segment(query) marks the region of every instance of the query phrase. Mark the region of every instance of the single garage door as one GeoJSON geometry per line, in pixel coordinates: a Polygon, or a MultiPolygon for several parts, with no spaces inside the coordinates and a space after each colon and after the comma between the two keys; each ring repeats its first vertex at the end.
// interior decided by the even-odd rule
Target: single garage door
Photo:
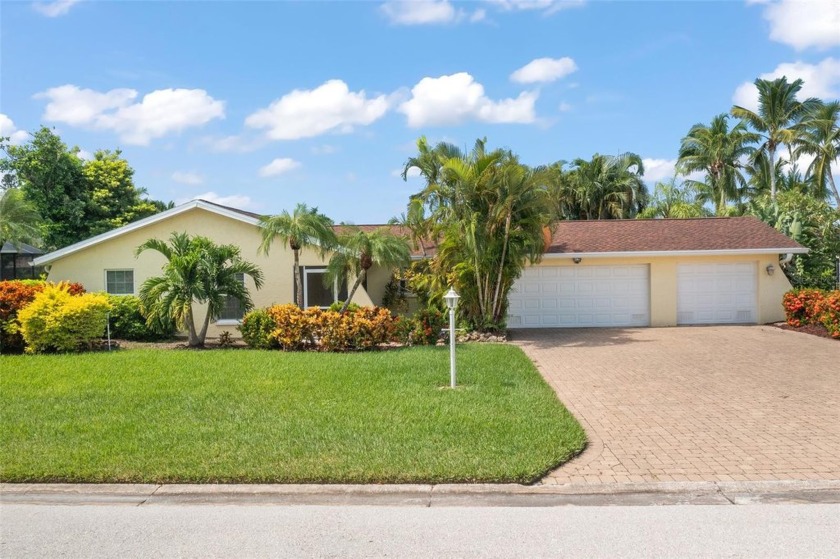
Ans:
{"type": "Polygon", "coordinates": [[[542,266],[526,268],[512,289],[509,299],[508,324],[510,328],[647,326],[650,322],[650,294],[649,267],[645,265],[615,266],[542,266]]]}
{"type": "Polygon", "coordinates": [[[702,324],[753,323],[757,322],[757,275],[755,263],[743,262],[744,263],[694,264],[678,264],[677,269],[678,283],[677,324],[702,324]]]}

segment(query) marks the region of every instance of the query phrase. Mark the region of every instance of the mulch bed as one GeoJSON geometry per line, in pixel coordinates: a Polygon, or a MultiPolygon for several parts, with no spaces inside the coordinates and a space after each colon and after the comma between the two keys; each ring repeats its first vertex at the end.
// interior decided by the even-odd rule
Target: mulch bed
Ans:
{"type": "Polygon", "coordinates": [[[811,324],[798,327],[794,327],[784,322],[773,324],[778,328],[812,335],[830,339],[834,339],[825,327],[820,324],[816,325],[811,324]]]}

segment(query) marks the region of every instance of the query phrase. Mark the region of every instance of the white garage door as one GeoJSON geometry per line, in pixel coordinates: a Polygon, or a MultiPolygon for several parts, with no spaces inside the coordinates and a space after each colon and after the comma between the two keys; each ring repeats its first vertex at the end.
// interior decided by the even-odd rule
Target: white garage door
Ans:
{"type": "Polygon", "coordinates": [[[649,269],[648,265],[618,266],[543,266],[526,268],[511,290],[509,301],[508,324],[510,328],[578,327],[643,326],[650,324],[649,269]]]}
{"type": "Polygon", "coordinates": [[[678,284],[677,319],[678,324],[756,323],[757,319],[756,266],[753,262],[725,264],[678,264],[677,269],[678,284]]]}

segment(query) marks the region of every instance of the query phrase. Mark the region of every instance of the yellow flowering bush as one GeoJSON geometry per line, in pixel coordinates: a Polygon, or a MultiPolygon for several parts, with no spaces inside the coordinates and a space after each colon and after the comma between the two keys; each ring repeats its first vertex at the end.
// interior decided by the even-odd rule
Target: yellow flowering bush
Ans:
{"type": "Polygon", "coordinates": [[[43,290],[37,294],[31,303],[19,311],[20,331],[26,344],[26,353],[54,352],[69,352],[89,349],[94,341],[101,339],[106,329],[107,315],[111,306],[107,295],[90,293],[73,296],[68,285],[46,285],[43,290]]]}

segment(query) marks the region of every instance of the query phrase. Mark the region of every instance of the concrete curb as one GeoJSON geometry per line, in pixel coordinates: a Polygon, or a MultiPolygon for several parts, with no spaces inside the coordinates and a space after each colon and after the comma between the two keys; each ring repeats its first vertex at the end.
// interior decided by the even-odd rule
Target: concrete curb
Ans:
{"type": "Polygon", "coordinates": [[[201,504],[212,505],[364,505],[425,507],[448,506],[474,506],[545,507],[575,505],[580,506],[696,504],[715,505],[840,503],[840,480],[830,481],[690,482],[634,483],[623,484],[530,486],[511,484],[324,485],[291,485],[269,484],[239,485],[209,484],[0,484],[0,504],[79,505],[118,504],[137,506],[201,504]]]}

